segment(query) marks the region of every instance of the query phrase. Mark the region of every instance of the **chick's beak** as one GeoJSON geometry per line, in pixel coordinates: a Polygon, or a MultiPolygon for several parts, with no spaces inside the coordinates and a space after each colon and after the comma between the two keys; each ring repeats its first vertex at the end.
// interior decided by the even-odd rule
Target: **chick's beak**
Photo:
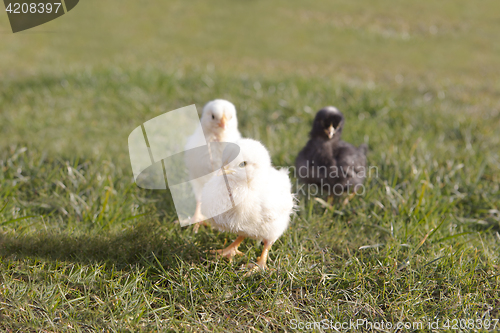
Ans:
{"type": "Polygon", "coordinates": [[[223,176],[225,174],[232,174],[236,172],[235,170],[231,169],[226,165],[227,166],[225,166],[220,169],[219,170],[217,174],[219,176],[223,176]]]}
{"type": "Polygon", "coordinates": [[[226,116],[224,115],[223,115],[218,125],[220,127],[223,129],[225,129],[226,128],[227,120],[226,116]]]}
{"type": "Polygon", "coordinates": [[[333,125],[329,125],[331,126],[327,129],[325,129],[325,133],[326,133],[329,139],[331,139],[333,136],[335,132],[335,127],[334,129],[333,125]]]}

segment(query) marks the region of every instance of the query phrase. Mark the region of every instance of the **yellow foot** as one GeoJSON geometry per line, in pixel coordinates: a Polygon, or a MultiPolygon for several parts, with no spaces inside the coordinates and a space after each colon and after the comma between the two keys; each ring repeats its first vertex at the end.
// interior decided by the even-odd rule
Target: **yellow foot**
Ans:
{"type": "Polygon", "coordinates": [[[210,227],[210,224],[205,220],[206,221],[202,221],[194,224],[193,231],[194,229],[194,233],[197,233],[199,229],[200,225],[202,225],[206,227],[210,227]]]}
{"type": "Polygon", "coordinates": [[[246,265],[246,269],[250,270],[244,274],[243,277],[247,277],[259,272],[263,272],[269,269],[268,268],[266,264],[262,265],[264,266],[260,266],[257,262],[257,266],[256,264],[251,264],[251,263],[246,265]]]}
{"type": "Polygon", "coordinates": [[[218,250],[213,250],[211,251],[212,253],[228,258],[231,262],[233,258],[233,257],[237,255],[241,255],[245,254],[237,249],[238,248],[233,247],[229,247],[224,249],[218,250]]]}
{"type": "Polygon", "coordinates": [[[245,276],[249,276],[253,274],[258,271],[265,271],[267,268],[267,264],[266,266],[269,251],[273,243],[269,241],[265,240],[263,240],[264,243],[264,247],[261,256],[257,258],[257,265],[251,264],[247,265],[247,267],[251,270],[244,275],[245,276]]]}
{"type": "Polygon", "coordinates": [[[200,224],[204,226],[209,226],[209,224],[205,221],[206,219],[201,213],[197,212],[196,211],[194,215],[191,219],[191,224],[194,224],[194,229],[193,227],[194,233],[197,233],[199,228],[200,224]]]}
{"type": "Polygon", "coordinates": [[[238,249],[239,246],[244,239],[246,237],[242,236],[239,236],[232,244],[225,248],[220,250],[212,250],[211,252],[222,256],[228,258],[232,262],[232,258],[236,255],[242,255],[244,254],[240,251],[238,249]]]}

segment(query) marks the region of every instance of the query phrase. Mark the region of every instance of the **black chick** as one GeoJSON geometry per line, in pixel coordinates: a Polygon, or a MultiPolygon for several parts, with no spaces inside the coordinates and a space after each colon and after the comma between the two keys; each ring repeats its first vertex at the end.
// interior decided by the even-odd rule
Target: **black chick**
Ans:
{"type": "Polygon", "coordinates": [[[341,136],[344,123],[344,116],[339,110],[332,106],[328,106],[318,111],[315,117],[312,129],[310,133],[310,138],[305,147],[301,150],[296,159],[296,167],[297,177],[302,183],[309,184],[316,184],[318,187],[318,194],[340,195],[343,193],[354,193],[360,191],[356,188],[363,184],[366,174],[366,156],[368,148],[364,143],[358,148],[346,142],[341,140],[341,136]]]}

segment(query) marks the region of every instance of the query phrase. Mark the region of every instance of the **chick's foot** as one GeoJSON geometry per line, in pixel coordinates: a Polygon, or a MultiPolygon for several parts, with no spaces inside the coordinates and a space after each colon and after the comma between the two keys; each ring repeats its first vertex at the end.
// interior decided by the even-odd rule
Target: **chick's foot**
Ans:
{"type": "Polygon", "coordinates": [[[240,236],[233,242],[233,243],[226,248],[225,249],[217,250],[212,251],[212,252],[220,255],[227,258],[231,261],[234,256],[237,255],[242,255],[244,254],[240,251],[238,249],[239,246],[244,239],[246,237],[240,236]]]}
{"type": "Polygon", "coordinates": [[[202,221],[194,224],[193,230],[195,234],[196,233],[197,233],[199,229],[200,225],[202,225],[206,227],[210,227],[210,224],[206,221],[208,220],[204,220],[202,221]]]}
{"type": "Polygon", "coordinates": [[[246,266],[251,270],[248,272],[244,275],[245,277],[253,274],[258,271],[265,271],[267,268],[267,260],[269,251],[273,243],[268,241],[264,240],[264,247],[262,253],[260,257],[258,257],[257,264],[258,265],[250,264],[246,266]]]}

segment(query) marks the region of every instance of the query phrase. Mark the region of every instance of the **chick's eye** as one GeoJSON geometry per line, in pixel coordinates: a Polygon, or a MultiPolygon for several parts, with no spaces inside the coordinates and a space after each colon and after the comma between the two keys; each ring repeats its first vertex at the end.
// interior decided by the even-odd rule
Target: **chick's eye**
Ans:
{"type": "Polygon", "coordinates": [[[212,119],[215,119],[214,115],[212,113],[212,119]]]}
{"type": "Polygon", "coordinates": [[[248,162],[244,161],[240,163],[239,166],[241,168],[245,167],[247,164],[247,163],[248,162]]]}

